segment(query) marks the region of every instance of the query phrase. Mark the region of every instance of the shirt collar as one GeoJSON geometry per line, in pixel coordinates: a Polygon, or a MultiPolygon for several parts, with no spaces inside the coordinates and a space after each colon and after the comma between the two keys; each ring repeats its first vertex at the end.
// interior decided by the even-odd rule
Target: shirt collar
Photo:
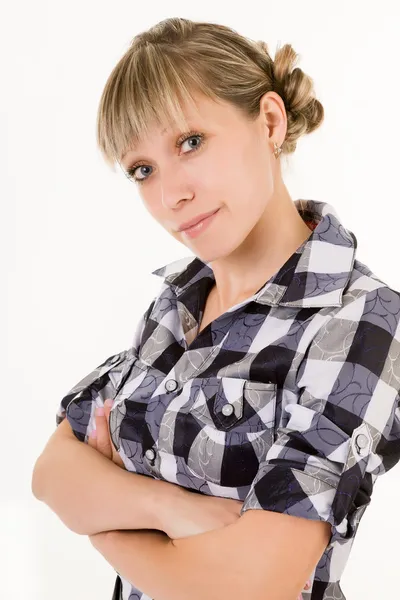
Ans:
{"type": "MultiPolygon", "coordinates": [[[[344,289],[348,283],[353,269],[357,245],[357,240],[354,234],[343,226],[333,206],[328,203],[314,200],[299,199],[294,201],[297,209],[304,221],[313,221],[317,223],[310,236],[292,255],[279,270],[276,274],[272,276],[254,296],[253,301],[273,306],[314,307],[341,306],[344,289]]],[[[196,282],[205,277],[215,279],[210,264],[202,261],[197,257],[189,256],[174,261],[155,270],[152,274],[159,276],[179,295],[196,282]]]]}

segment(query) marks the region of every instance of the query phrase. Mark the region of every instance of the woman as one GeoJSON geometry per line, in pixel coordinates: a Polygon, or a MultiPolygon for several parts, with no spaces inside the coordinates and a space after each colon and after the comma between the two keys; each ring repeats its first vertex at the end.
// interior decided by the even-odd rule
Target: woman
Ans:
{"type": "Polygon", "coordinates": [[[340,221],[333,207],[320,200],[292,200],[281,176],[280,156],[294,152],[300,135],[314,131],[323,121],[323,107],[313,94],[313,80],[294,65],[297,56],[289,44],[278,50],[273,61],[264,42],[254,42],[221,25],[171,18],[138,35],[110,75],[102,95],[98,116],[98,143],[106,162],[119,164],[128,178],[138,184],[141,198],[154,219],[195,255],[158,269],[153,273],[162,277],[161,289],[138,324],[132,348],[108,358],[61,399],[56,423],[71,434],[68,447],[78,452],[76,438],[86,444],[69,476],[66,468],[69,452],[54,452],[54,439],[42,455],[47,457],[36,477],[37,495],[63,517],[73,501],[61,489],[60,472],[75,482],[80,500],[79,526],[118,574],[113,598],[132,599],[296,598],[299,594],[311,600],[345,599],[339,583],[361,518],[369,504],[375,480],[398,462],[400,429],[398,384],[400,363],[396,334],[400,321],[400,296],[356,258],[357,239],[340,221]],[[84,502],[89,466],[100,460],[114,499],[113,512],[107,498],[84,502]],[[136,486],[129,514],[122,489],[127,472],[136,486]],[[154,490],[150,509],[144,518],[145,485],[154,490]],[[169,497],[170,489],[181,491],[169,497]]]}

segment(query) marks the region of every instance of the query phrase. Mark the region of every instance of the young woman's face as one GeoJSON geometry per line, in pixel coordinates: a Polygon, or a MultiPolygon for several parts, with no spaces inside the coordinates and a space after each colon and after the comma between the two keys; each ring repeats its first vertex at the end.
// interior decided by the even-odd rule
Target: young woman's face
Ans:
{"type": "MultiPolygon", "coordinates": [[[[198,113],[184,112],[191,129],[187,132],[173,131],[169,128],[154,130],[139,147],[124,156],[122,165],[138,183],[140,196],[151,215],[176,239],[186,246],[203,261],[212,261],[229,254],[245,240],[262,215],[274,190],[274,159],[268,126],[263,113],[253,122],[247,121],[237,109],[228,103],[216,103],[203,96],[197,96],[198,113]],[[179,231],[182,225],[205,214],[216,212],[195,230],[179,231]]],[[[276,104],[272,98],[272,107],[276,104]]],[[[279,114],[279,102],[276,109],[279,114]]]]}

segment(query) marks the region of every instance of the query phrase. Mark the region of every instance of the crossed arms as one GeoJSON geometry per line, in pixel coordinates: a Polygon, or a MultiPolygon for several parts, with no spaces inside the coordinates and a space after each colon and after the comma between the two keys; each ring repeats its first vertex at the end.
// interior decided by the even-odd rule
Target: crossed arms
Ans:
{"type": "Polygon", "coordinates": [[[37,498],[47,504],[69,528],[79,534],[91,536],[92,543],[117,572],[147,594],[160,600],[220,600],[244,597],[254,600],[295,600],[326,547],[330,536],[330,524],[319,521],[313,521],[264,510],[248,510],[235,523],[219,529],[175,540],[170,539],[165,533],[169,521],[184,507],[186,511],[193,500],[193,494],[179,486],[124,470],[85,444],[80,442],[61,424],[51,437],[36,463],[32,480],[32,491],[37,498]],[[75,494],[70,491],[75,489],[80,491],[75,494]]]}

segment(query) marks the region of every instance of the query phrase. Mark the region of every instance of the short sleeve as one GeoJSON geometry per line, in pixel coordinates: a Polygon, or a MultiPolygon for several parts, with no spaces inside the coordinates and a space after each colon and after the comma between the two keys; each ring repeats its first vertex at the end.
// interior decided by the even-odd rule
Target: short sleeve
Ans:
{"type": "Polygon", "coordinates": [[[400,460],[400,331],[399,324],[400,308],[399,293],[385,287],[344,302],[343,306],[334,314],[327,317],[309,345],[299,365],[296,377],[296,392],[284,394],[274,442],[262,462],[241,509],[241,514],[250,509],[264,509],[309,519],[329,522],[331,526],[331,542],[353,537],[359,521],[370,501],[375,480],[394,466],[400,460]]]}
{"type": "Polygon", "coordinates": [[[67,418],[76,437],[81,441],[87,442],[89,434],[94,422],[94,412],[96,406],[103,406],[106,398],[114,398],[123,379],[125,374],[136,359],[141,345],[146,325],[154,305],[154,299],[139,320],[136,326],[131,347],[110,356],[73,386],[62,398],[56,412],[56,427],[66,418],[67,418]]]}

